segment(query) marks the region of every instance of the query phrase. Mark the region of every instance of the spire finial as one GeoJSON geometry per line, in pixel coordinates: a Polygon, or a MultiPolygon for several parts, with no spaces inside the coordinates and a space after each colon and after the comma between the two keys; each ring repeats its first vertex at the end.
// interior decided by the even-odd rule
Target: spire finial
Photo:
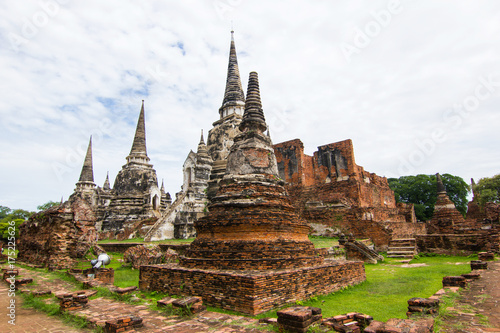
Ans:
{"type": "Polygon", "coordinates": [[[242,108],[245,102],[245,98],[243,90],[241,83],[236,52],[234,38],[234,31],[231,31],[231,38],[229,58],[225,92],[223,102],[221,107],[219,110],[221,119],[228,114],[224,114],[224,109],[227,107],[232,107],[233,110],[236,105],[242,108]]]}
{"type": "Polygon", "coordinates": [[[111,189],[110,185],[109,176],[109,172],[108,170],[107,175],[103,186],[103,190],[109,190],[111,189]]]}
{"type": "Polygon", "coordinates": [[[205,144],[204,139],[203,133],[203,129],[201,129],[201,131],[200,144],[205,144]]]}
{"type": "Polygon", "coordinates": [[[129,156],[127,160],[131,161],[130,157],[138,157],[143,160],[147,163],[150,160],[147,156],[146,142],[145,121],[144,100],[142,100],[142,104],[137,124],[136,130],[132,147],[129,156]]]}
{"type": "Polygon", "coordinates": [[[442,181],[441,177],[439,173],[436,173],[437,183],[437,191],[438,193],[443,192],[447,193],[446,192],[446,190],[442,181]]]}
{"type": "Polygon", "coordinates": [[[92,136],[90,136],[90,138],[89,143],[84,162],[79,180],[79,182],[94,182],[93,171],[92,150],[92,136]]]}
{"type": "Polygon", "coordinates": [[[266,130],[267,126],[262,108],[258,78],[257,72],[250,72],[249,78],[245,108],[243,119],[239,127],[242,132],[249,128],[258,130],[262,133],[266,130]]]}

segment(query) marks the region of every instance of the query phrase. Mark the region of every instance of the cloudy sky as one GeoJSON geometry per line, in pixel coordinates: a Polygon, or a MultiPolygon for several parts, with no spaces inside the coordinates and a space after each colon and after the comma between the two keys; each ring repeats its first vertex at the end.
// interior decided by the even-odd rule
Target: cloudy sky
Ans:
{"type": "Polygon", "coordinates": [[[351,138],[353,142],[357,164],[378,175],[390,177],[413,174],[449,173],[463,177],[467,181],[500,173],[499,153],[500,131],[500,1],[415,1],[343,1],[319,0],[259,1],[241,0],[135,1],[113,0],[104,1],[42,0],[38,1],[5,1],[0,8],[0,154],[0,205],[32,210],[49,200],[57,201],[70,195],[79,176],[89,138],[93,135],[94,175],[96,183],[102,186],[108,171],[112,182],[129,153],[142,98],[145,102],[148,153],[160,179],[164,179],[166,190],[173,194],[179,191],[182,181],[182,165],[190,150],[196,150],[201,128],[207,133],[218,116],[225,85],[231,25],[234,29],[240,71],[245,91],[250,70],[258,72],[264,111],[275,143],[297,138],[303,140],[307,154],[312,154],[318,146],[351,138]]]}

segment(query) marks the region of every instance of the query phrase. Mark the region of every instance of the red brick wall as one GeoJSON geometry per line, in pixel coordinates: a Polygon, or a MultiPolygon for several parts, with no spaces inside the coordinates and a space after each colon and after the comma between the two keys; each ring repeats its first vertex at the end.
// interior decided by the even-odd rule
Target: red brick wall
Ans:
{"type": "Polygon", "coordinates": [[[366,279],[363,263],[358,261],[339,262],[326,260],[324,264],[297,269],[266,271],[261,272],[249,271],[240,273],[232,271],[214,271],[184,268],[176,264],[141,266],[139,286],[142,290],[159,291],[174,295],[192,295],[201,296],[205,304],[249,314],[254,315],[273,309],[287,303],[306,299],[314,295],[331,293],[344,287],[362,282],[366,279]]]}

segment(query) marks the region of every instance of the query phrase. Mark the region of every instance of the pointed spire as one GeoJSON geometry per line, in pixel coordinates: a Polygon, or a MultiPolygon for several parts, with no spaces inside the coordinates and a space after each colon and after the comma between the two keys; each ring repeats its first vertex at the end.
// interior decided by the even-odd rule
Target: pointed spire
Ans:
{"type": "Polygon", "coordinates": [[[205,144],[204,139],[203,133],[203,129],[201,129],[201,133],[200,142],[199,144],[205,144]]]}
{"type": "Polygon", "coordinates": [[[62,205],[64,201],[63,198],[63,196],[61,196],[60,206],[61,205],[62,205]]]}
{"type": "Polygon", "coordinates": [[[267,126],[267,130],[266,134],[269,139],[271,139],[269,126],[267,126]]]}
{"type": "Polygon", "coordinates": [[[243,106],[245,102],[245,98],[241,82],[238,65],[236,52],[234,38],[234,31],[231,31],[231,40],[229,58],[225,92],[223,102],[221,107],[219,111],[222,118],[229,113],[224,114],[224,109],[228,107],[243,106]]]}
{"type": "Polygon", "coordinates": [[[90,139],[84,162],[79,180],[79,182],[94,182],[93,172],[92,151],[92,137],[91,135],[90,139]]]}
{"type": "Polygon", "coordinates": [[[160,190],[163,195],[165,193],[164,180],[162,179],[161,187],[160,190]]]}
{"type": "Polygon", "coordinates": [[[200,141],[197,150],[197,160],[201,162],[203,160],[207,163],[210,158],[208,154],[208,150],[206,145],[204,141],[203,132],[203,130],[202,129],[201,134],[200,141]]]}
{"type": "Polygon", "coordinates": [[[145,121],[144,100],[142,100],[142,104],[139,117],[137,124],[136,130],[132,147],[129,155],[127,158],[128,163],[135,162],[141,164],[147,164],[150,160],[147,154],[146,144],[145,121]]]}
{"type": "Polygon", "coordinates": [[[437,182],[437,191],[438,193],[443,192],[445,192],[446,194],[446,190],[442,181],[441,177],[439,173],[436,174],[437,182]]]}
{"type": "Polygon", "coordinates": [[[137,125],[134,139],[130,155],[135,154],[142,154],[147,155],[146,144],[145,124],[144,107],[144,100],[142,100],[142,104],[140,113],[137,125]]]}
{"type": "Polygon", "coordinates": [[[247,92],[247,96],[245,104],[245,109],[242,122],[239,128],[241,131],[245,131],[245,129],[253,129],[258,130],[262,133],[266,130],[267,126],[262,108],[258,78],[257,72],[250,72],[247,92]]]}
{"type": "Polygon", "coordinates": [[[110,190],[111,188],[109,178],[109,172],[108,170],[107,174],[103,187],[104,190],[110,190]]]}

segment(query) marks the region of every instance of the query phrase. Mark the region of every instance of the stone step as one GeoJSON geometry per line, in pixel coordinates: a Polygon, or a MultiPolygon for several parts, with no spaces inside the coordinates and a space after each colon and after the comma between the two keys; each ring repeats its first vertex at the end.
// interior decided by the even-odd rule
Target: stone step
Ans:
{"type": "Polygon", "coordinates": [[[396,239],[392,239],[391,242],[394,241],[416,241],[416,239],[414,238],[398,238],[396,239]]]}
{"type": "Polygon", "coordinates": [[[415,256],[412,255],[414,254],[408,255],[392,254],[391,255],[387,255],[388,258],[407,258],[411,259],[415,256]]]}
{"type": "Polygon", "coordinates": [[[396,244],[405,243],[412,244],[416,244],[416,240],[414,239],[394,239],[390,241],[389,244],[396,244]]]}
{"type": "Polygon", "coordinates": [[[415,254],[414,252],[410,251],[395,251],[391,252],[387,252],[387,254],[388,256],[393,255],[409,255],[414,256],[415,254]]]}
{"type": "Polygon", "coordinates": [[[415,243],[407,242],[391,242],[387,245],[390,247],[394,247],[409,246],[415,247],[416,245],[415,243]]]}
{"type": "Polygon", "coordinates": [[[393,247],[389,246],[388,249],[388,251],[396,251],[400,250],[407,251],[414,251],[415,249],[415,247],[413,246],[409,246],[393,247]]]}

